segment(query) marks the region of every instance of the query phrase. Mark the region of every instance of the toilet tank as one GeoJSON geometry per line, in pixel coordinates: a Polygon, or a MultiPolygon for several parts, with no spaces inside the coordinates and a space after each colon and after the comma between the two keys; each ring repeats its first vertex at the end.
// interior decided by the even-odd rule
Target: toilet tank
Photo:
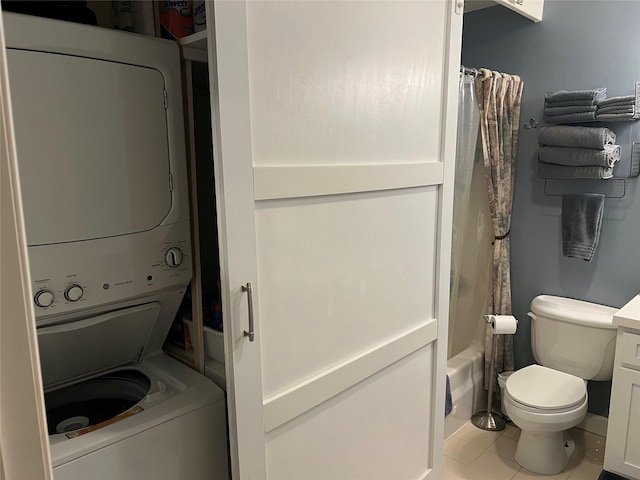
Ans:
{"type": "Polygon", "coordinates": [[[589,380],[603,381],[612,379],[616,334],[616,328],[613,324],[613,316],[619,309],[578,300],[547,295],[540,295],[533,299],[529,315],[532,319],[531,326],[531,343],[534,356],[539,364],[589,380]]]}

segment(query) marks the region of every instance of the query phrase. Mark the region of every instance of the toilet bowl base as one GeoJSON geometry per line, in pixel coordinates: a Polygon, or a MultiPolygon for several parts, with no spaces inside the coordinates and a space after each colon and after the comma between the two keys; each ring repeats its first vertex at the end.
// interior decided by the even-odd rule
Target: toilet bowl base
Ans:
{"type": "Polygon", "coordinates": [[[532,472],[547,475],[560,473],[568,464],[575,450],[575,443],[567,431],[543,432],[534,432],[522,430],[515,454],[515,460],[523,467],[532,472]]]}

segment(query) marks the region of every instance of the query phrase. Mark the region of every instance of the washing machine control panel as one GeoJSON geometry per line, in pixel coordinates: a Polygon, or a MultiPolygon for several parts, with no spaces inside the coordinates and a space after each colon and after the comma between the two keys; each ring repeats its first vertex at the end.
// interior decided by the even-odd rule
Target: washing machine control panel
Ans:
{"type": "Polygon", "coordinates": [[[172,246],[167,249],[165,253],[165,263],[168,267],[173,268],[179,267],[182,263],[184,259],[184,256],[181,249],[178,247],[172,246]]]}
{"type": "Polygon", "coordinates": [[[175,286],[186,287],[192,277],[189,226],[188,221],[160,227],[153,230],[125,236],[62,244],[28,247],[31,263],[36,319],[125,300],[175,286]]]}
{"type": "Polygon", "coordinates": [[[70,302],[74,302],[79,301],[82,297],[84,292],[83,288],[79,285],[74,283],[68,286],[67,287],[64,292],[64,297],[70,302]]]}
{"type": "Polygon", "coordinates": [[[34,301],[36,306],[44,308],[51,306],[55,300],[55,294],[51,290],[45,289],[39,289],[34,296],[34,301]]]}

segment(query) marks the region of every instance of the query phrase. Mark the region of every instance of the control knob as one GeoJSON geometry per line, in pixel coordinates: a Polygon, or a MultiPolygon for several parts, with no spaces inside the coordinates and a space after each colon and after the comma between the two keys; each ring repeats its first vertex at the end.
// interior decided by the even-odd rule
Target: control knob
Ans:
{"type": "Polygon", "coordinates": [[[54,303],[55,296],[53,292],[47,289],[41,289],[35,294],[34,299],[35,304],[40,307],[45,308],[50,306],[54,303]]]}
{"type": "Polygon", "coordinates": [[[177,247],[171,247],[166,250],[164,259],[166,265],[172,268],[176,268],[176,267],[180,266],[183,261],[184,257],[183,252],[177,247]]]}
{"type": "Polygon", "coordinates": [[[76,302],[82,298],[84,292],[81,286],[76,284],[70,284],[65,290],[64,295],[67,300],[71,302],[76,302]]]}

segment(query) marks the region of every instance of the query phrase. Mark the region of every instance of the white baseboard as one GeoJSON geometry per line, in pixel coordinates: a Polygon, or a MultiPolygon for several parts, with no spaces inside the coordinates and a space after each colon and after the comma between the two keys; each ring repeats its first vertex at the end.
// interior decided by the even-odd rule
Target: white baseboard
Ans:
{"type": "Polygon", "coordinates": [[[607,431],[608,422],[608,418],[590,413],[587,413],[585,419],[576,427],[578,428],[595,434],[606,437],[607,431]]]}

